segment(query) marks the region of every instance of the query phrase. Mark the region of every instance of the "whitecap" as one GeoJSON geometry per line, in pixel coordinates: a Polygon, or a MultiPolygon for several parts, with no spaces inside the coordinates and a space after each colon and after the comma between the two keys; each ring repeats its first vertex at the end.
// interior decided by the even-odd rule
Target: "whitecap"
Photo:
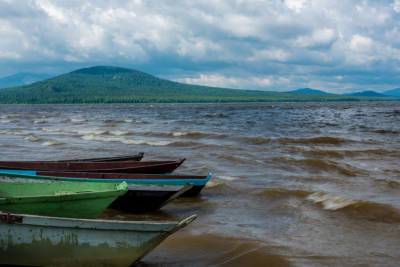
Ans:
{"type": "Polygon", "coordinates": [[[174,137],[185,136],[189,134],[186,132],[173,132],[172,134],[174,137]]]}
{"type": "Polygon", "coordinates": [[[230,181],[234,181],[239,179],[239,177],[229,176],[218,176],[216,177],[222,180],[230,181]]]}
{"type": "Polygon", "coordinates": [[[109,132],[105,130],[95,129],[86,129],[84,130],[75,130],[74,132],[80,135],[103,135],[108,133],[109,132]]]}
{"type": "Polygon", "coordinates": [[[50,141],[46,141],[41,144],[44,146],[49,146],[60,145],[61,143],[56,141],[48,140],[50,141]]]}
{"type": "Polygon", "coordinates": [[[112,135],[119,136],[128,135],[129,133],[128,131],[124,131],[116,130],[114,131],[113,131],[108,132],[112,135]]]}
{"type": "Polygon", "coordinates": [[[103,141],[108,142],[123,141],[123,139],[116,137],[105,136],[94,134],[86,134],[88,135],[84,135],[81,137],[83,140],[96,141],[103,141]]]}
{"type": "Polygon", "coordinates": [[[224,184],[224,183],[215,179],[213,179],[208,182],[207,183],[205,187],[207,188],[211,188],[219,186],[224,184]]]}
{"type": "Polygon", "coordinates": [[[33,123],[36,124],[44,124],[48,122],[46,120],[42,120],[38,119],[40,120],[34,120],[33,123]]]}
{"type": "Polygon", "coordinates": [[[163,140],[155,141],[137,140],[123,140],[125,141],[121,141],[125,144],[143,145],[160,146],[166,146],[174,142],[171,141],[169,141],[163,140]]]}
{"type": "Polygon", "coordinates": [[[324,209],[329,210],[337,210],[353,204],[357,203],[357,201],[343,197],[330,194],[321,192],[316,192],[312,194],[310,194],[307,198],[307,200],[309,200],[315,203],[318,203],[322,205],[324,209]]]}
{"type": "Polygon", "coordinates": [[[88,121],[86,120],[88,119],[80,118],[70,118],[70,121],[74,123],[80,123],[88,121]]]}
{"type": "Polygon", "coordinates": [[[41,140],[41,138],[33,135],[30,135],[24,138],[24,139],[32,142],[36,142],[41,140]]]}

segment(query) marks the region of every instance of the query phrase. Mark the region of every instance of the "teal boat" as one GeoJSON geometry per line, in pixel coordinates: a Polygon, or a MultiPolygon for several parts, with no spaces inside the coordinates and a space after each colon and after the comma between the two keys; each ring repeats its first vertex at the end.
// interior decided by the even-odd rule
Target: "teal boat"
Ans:
{"type": "Polygon", "coordinates": [[[61,181],[55,182],[48,182],[36,183],[6,182],[0,182],[0,211],[58,217],[81,218],[97,218],[114,200],[128,191],[128,187],[127,183],[109,183],[65,182],[61,181]]]}
{"type": "Polygon", "coordinates": [[[105,173],[83,172],[71,172],[49,171],[21,170],[16,170],[0,169],[0,176],[28,178],[43,180],[76,181],[74,182],[99,182],[103,183],[106,182],[110,183],[125,182],[131,185],[155,185],[159,186],[162,185],[185,186],[189,185],[194,187],[186,192],[183,196],[195,196],[199,194],[212,177],[211,173],[204,176],[189,175],[153,174],[143,174],[121,173],[105,173]]]}
{"type": "Polygon", "coordinates": [[[192,222],[197,217],[193,215],[180,221],[128,221],[81,219],[52,217],[20,214],[0,213],[0,264],[6,266],[12,265],[25,266],[130,266],[137,262],[170,235],[192,222]]]}

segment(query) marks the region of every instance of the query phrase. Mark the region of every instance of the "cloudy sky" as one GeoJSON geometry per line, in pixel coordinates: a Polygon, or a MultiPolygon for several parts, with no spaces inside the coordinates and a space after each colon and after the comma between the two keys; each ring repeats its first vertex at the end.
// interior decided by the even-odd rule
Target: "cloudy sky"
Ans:
{"type": "Polygon", "coordinates": [[[208,85],[281,91],[301,87],[312,87],[334,92],[345,92],[363,89],[383,90],[400,86],[400,0],[338,0],[198,0],[153,1],[127,0],[68,1],[32,0],[0,0],[0,76],[26,71],[56,74],[92,65],[113,65],[135,68],[166,78],[184,82],[208,85]]]}

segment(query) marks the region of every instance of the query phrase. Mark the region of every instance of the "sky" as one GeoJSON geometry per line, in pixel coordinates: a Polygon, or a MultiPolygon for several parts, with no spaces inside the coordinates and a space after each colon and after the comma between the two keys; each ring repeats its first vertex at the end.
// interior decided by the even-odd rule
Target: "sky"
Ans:
{"type": "Polygon", "coordinates": [[[19,72],[30,72],[58,74],[79,68],[97,65],[109,65],[133,68],[164,78],[188,83],[235,88],[283,91],[297,88],[308,87],[339,93],[371,89],[379,91],[400,87],[400,0],[339,0],[195,0],[154,1],[128,0],[67,1],[33,0],[0,0],[0,77],[19,72]]]}

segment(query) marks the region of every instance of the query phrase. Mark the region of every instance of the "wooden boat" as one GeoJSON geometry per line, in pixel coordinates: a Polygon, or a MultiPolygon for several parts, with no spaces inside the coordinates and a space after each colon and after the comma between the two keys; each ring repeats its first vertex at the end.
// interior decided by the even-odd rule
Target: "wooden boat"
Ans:
{"type": "Polygon", "coordinates": [[[164,206],[168,203],[181,196],[194,187],[190,185],[182,186],[160,185],[129,185],[127,193],[119,197],[111,203],[110,208],[116,209],[124,211],[137,213],[144,212],[150,212],[158,210],[164,206]]]}
{"type": "Polygon", "coordinates": [[[181,196],[190,197],[198,195],[212,177],[211,173],[205,176],[183,175],[172,175],[150,174],[138,174],[106,173],[76,172],[39,171],[9,170],[0,170],[0,175],[4,176],[26,178],[51,180],[70,181],[79,181],[102,182],[109,182],[113,183],[118,182],[126,182],[130,185],[172,185],[177,186],[190,185],[194,186],[181,196]]]}
{"type": "Polygon", "coordinates": [[[60,217],[96,218],[118,197],[125,194],[128,190],[126,183],[109,183],[65,182],[25,183],[2,182],[0,185],[0,210],[10,212],[31,214],[60,217]]]}
{"type": "Polygon", "coordinates": [[[58,162],[107,162],[126,161],[139,161],[143,159],[144,153],[142,152],[139,153],[135,155],[119,156],[110,157],[96,158],[77,159],[61,160],[56,161],[58,162]]]}
{"type": "Polygon", "coordinates": [[[165,221],[157,222],[74,219],[5,213],[0,212],[0,263],[5,265],[44,266],[129,266],[135,263],[152,250],[171,234],[192,222],[197,217],[193,215],[178,222],[171,222],[165,221]]]}
{"type": "Polygon", "coordinates": [[[156,174],[171,173],[183,163],[185,159],[174,161],[145,161],[141,162],[135,161],[107,162],[57,162],[35,161],[0,161],[0,169],[28,170],[47,171],[58,171],[81,172],[92,172],[115,173],[154,173],[156,174]]]}

